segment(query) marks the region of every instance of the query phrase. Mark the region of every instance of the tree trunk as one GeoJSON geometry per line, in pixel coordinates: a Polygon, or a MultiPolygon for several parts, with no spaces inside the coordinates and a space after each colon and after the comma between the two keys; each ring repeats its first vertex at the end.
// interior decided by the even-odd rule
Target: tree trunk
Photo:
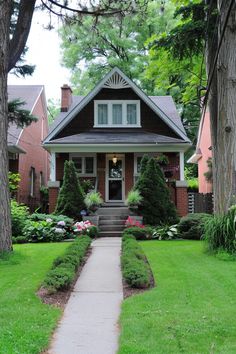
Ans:
{"type": "MultiPolygon", "coordinates": [[[[236,141],[236,17],[236,7],[234,4],[229,17],[219,54],[217,64],[217,94],[218,98],[217,113],[217,120],[216,125],[213,119],[213,124],[215,124],[213,128],[214,142],[214,175],[215,173],[214,184],[215,212],[221,214],[227,212],[228,208],[236,201],[233,199],[235,195],[235,173],[236,141]]],[[[224,24],[226,20],[226,16],[231,0],[218,0],[218,8],[220,12],[220,22],[218,28],[218,42],[221,37],[224,24]]]]}
{"type": "Polygon", "coordinates": [[[8,162],[7,139],[8,121],[7,86],[8,61],[9,53],[9,38],[10,18],[12,1],[8,0],[0,1],[0,251],[10,251],[12,247],[11,240],[11,229],[10,206],[10,199],[8,183],[8,162]]]}

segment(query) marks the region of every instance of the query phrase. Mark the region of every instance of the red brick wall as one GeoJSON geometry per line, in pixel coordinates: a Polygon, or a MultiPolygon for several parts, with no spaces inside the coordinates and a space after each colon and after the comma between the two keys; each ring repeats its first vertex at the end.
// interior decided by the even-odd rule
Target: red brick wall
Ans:
{"type": "Polygon", "coordinates": [[[180,217],[184,216],[188,214],[188,200],[187,187],[176,187],[176,205],[178,214],[180,217]]]}
{"type": "Polygon", "coordinates": [[[49,213],[55,212],[54,211],[57,203],[57,199],[59,192],[59,188],[57,187],[50,187],[49,190],[49,213]]]}
{"type": "Polygon", "coordinates": [[[31,167],[35,168],[35,186],[34,191],[35,191],[33,199],[36,207],[40,200],[40,172],[42,172],[43,179],[44,183],[42,184],[47,185],[47,181],[49,180],[49,155],[47,151],[41,147],[42,141],[48,134],[48,129],[47,114],[45,105],[44,94],[42,93],[35,105],[32,114],[38,118],[38,122],[33,122],[30,126],[24,129],[20,137],[19,146],[25,150],[27,154],[19,154],[19,171],[21,178],[18,197],[20,202],[27,204],[32,198],[30,198],[30,175],[31,167]]]}
{"type": "Polygon", "coordinates": [[[105,188],[106,170],[106,154],[104,153],[98,153],[97,156],[97,168],[98,186],[98,191],[101,193],[102,197],[104,200],[105,202],[105,188]]]}
{"type": "Polygon", "coordinates": [[[59,153],[61,154],[56,154],[56,181],[60,181],[61,182],[63,181],[64,169],[64,164],[66,160],[69,160],[69,154],[67,153],[59,153]]]}
{"type": "Polygon", "coordinates": [[[132,189],[134,181],[134,154],[132,153],[128,153],[126,154],[125,155],[125,197],[127,197],[128,192],[132,189]]]}

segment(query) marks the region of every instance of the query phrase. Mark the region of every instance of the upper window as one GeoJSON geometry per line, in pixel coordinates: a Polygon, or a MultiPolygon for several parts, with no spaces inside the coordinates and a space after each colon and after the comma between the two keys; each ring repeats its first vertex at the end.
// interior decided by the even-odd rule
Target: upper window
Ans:
{"type": "Polygon", "coordinates": [[[136,100],[127,100],[123,101],[119,100],[112,101],[104,100],[100,101],[96,100],[94,103],[94,108],[95,112],[94,117],[95,117],[94,126],[97,127],[140,127],[140,101],[136,100]]]}

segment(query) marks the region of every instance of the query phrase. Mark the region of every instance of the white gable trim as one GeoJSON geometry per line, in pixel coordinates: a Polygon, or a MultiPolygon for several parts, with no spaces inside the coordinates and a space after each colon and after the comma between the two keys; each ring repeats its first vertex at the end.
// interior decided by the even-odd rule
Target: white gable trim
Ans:
{"type": "Polygon", "coordinates": [[[188,138],[180,128],[160,109],[141,89],[137,87],[135,83],[133,83],[119,68],[115,68],[110,71],[90,93],[82,99],[82,101],[69,112],[65,119],[58,124],[51,132],[45,140],[44,143],[48,142],[57,134],[77,115],[96,95],[104,86],[107,81],[116,73],[120,75],[129,85],[134,91],[153,111],[160,116],[163,121],[179,136],[187,142],[191,142],[188,138]]]}

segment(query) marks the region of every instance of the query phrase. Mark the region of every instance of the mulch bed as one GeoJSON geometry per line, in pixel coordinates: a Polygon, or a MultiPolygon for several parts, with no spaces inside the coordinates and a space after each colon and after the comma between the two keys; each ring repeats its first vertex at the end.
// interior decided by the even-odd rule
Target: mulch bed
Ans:
{"type": "Polygon", "coordinates": [[[155,288],[155,280],[149,263],[147,259],[147,258],[145,259],[146,263],[148,263],[150,271],[150,278],[151,278],[150,282],[150,286],[146,288],[133,288],[126,282],[124,278],[122,279],[123,287],[123,291],[124,299],[125,299],[131,296],[140,294],[153,288],[154,286],[155,288]]]}
{"type": "Polygon", "coordinates": [[[87,252],[77,271],[73,282],[68,290],[63,291],[59,291],[54,294],[49,294],[47,290],[41,286],[37,293],[37,294],[41,299],[43,303],[53,305],[57,307],[59,307],[63,309],[68,301],[72,291],[76,282],[79,277],[83,267],[90,255],[92,251],[91,247],[90,247],[87,252]]]}

